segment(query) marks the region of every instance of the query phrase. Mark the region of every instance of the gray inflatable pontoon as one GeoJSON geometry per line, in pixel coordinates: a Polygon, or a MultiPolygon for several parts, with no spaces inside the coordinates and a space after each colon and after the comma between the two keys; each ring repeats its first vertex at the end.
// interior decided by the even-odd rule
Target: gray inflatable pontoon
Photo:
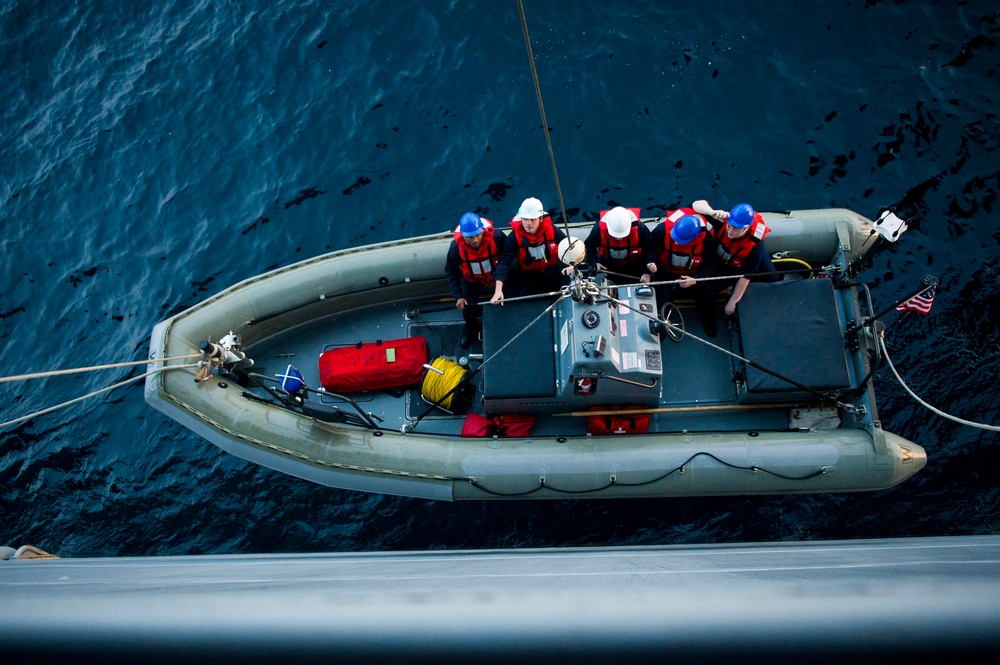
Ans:
{"type": "MultiPolygon", "coordinates": [[[[752,283],[736,312],[711,340],[704,335],[690,303],[677,302],[687,324],[666,336],[652,289],[585,279],[558,296],[485,307],[483,338],[466,351],[458,345],[463,322],[449,295],[443,269],[451,232],[334,252],[245,280],[154,327],[145,395],[151,405],[228,452],[279,471],[337,488],[444,500],[728,495],[864,491],[891,487],[918,472],[927,461],[922,447],[882,430],[869,378],[880,360],[873,324],[850,330],[875,310],[866,286],[854,281],[855,268],[877,240],[871,221],[846,209],[763,214],[772,231],[766,246],[781,268],[803,269],[777,283],[752,283]],[[417,385],[396,390],[364,389],[338,394],[320,389],[319,357],[328,350],[423,336],[431,360],[466,373],[450,411],[432,406],[438,395],[417,385]],[[528,436],[504,436],[504,429],[474,439],[460,436],[468,417],[497,421],[513,413],[534,418],[528,436]],[[217,360],[208,379],[196,383],[192,359],[160,361],[197,355],[208,340],[217,360]],[[595,418],[644,425],[606,434],[595,433],[595,418]],[[294,367],[308,387],[297,391],[282,381],[294,367]]],[[[571,226],[571,235],[584,237],[590,223],[571,226]]]]}

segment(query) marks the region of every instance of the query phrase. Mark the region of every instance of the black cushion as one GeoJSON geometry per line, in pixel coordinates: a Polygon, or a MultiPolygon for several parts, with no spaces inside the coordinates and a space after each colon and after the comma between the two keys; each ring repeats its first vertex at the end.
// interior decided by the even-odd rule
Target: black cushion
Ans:
{"type": "MultiPolygon", "coordinates": [[[[738,306],[738,311],[743,353],[746,358],[807,386],[820,390],[847,388],[850,383],[840,317],[832,284],[827,278],[768,283],[752,282],[738,306]]],[[[747,365],[746,370],[747,385],[749,393],[784,392],[802,392],[791,384],[747,365]]]]}
{"type": "Polygon", "coordinates": [[[546,299],[506,303],[502,306],[484,305],[483,341],[484,359],[489,359],[520,332],[525,331],[508,347],[486,365],[483,371],[483,398],[489,400],[522,397],[551,397],[556,394],[555,379],[554,320],[551,312],[546,313],[538,322],[532,323],[551,303],[546,299]]]}

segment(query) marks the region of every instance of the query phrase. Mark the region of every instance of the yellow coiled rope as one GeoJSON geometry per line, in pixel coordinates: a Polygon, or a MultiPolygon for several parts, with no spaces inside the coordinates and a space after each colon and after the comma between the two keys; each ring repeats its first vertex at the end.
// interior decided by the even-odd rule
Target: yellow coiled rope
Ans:
{"type": "Polygon", "coordinates": [[[440,371],[427,370],[421,384],[421,396],[431,404],[437,404],[445,409],[450,409],[455,395],[453,391],[468,371],[460,365],[444,357],[437,357],[430,366],[440,371]]]}

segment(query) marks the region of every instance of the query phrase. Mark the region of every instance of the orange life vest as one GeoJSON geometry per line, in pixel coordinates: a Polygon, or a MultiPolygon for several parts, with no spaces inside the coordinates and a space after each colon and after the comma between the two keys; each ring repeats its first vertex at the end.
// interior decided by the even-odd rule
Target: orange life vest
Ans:
{"type": "Polygon", "coordinates": [[[769,234],[770,230],[759,213],[755,213],[750,226],[750,232],[739,238],[735,239],[730,238],[726,230],[728,223],[721,225],[714,234],[717,241],[717,254],[721,263],[736,269],[740,268],[746,258],[757,245],[769,234]]]}
{"type": "Polygon", "coordinates": [[[659,250],[660,263],[667,272],[682,276],[690,275],[697,272],[703,261],[703,250],[705,233],[701,233],[696,239],[689,243],[683,244],[676,243],[671,236],[671,231],[676,223],[685,216],[692,216],[698,219],[703,231],[710,232],[710,226],[705,218],[690,208],[682,208],[670,213],[664,221],[665,235],[664,244],[659,250]]]}
{"type": "Polygon", "coordinates": [[[474,248],[466,242],[457,226],[454,232],[454,238],[458,249],[460,260],[460,269],[465,280],[475,283],[486,285],[494,280],[494,271],[497,265],[500,255],[496,244],[492,222],[482,217],[483,225],[483,240],[478,248],[474,248]]]}
{"type": "Polygon", "coordinates": [[[555,233],[552,221],[550,216],[545,215],[540,223],[539,227],[535,234],[528,234],[525,230],[521,221],[517,220],[511,222],[511,226],[517,246],[517,262],[523,270],[543,270],[548,267],[559,263],[558,252],[558,246],[555,240],[555,233]]]}
{"type": "MultiPolygon", "coordinates": [[[[643,258],[643,250],[639,241],[638,222],[633,222],[629,234],[624,238],[615,238],[609,234],[604,217],[609,211],[605,210],[600,213],[599,227],[601,238],[598,253],[601,262],[607,264],[611,267],[623,267],[636,262],[641,262],[643,258]]],[[[640,215],[641,208],[629,208],[638,221],[640,215]]]]}

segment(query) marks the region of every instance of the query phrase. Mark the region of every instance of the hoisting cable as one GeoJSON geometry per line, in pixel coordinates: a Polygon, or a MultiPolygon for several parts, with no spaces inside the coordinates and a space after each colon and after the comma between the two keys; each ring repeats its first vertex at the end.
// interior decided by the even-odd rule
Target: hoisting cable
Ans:
{"type": "Polygon", "coordinates": [[[150,359],[138,361],[124,362],[87,367],[43,372],[14,376],[0,377],[0,383],[62,375],[125,367],[145,364],[162,363],[178,360],[183,360],[196,358],[200,358],[202,353],[159,359],[150,359]]]}
{"type": "Polygon", "coordinates": [[[517,0],[517,3],[534,84],[541,117],[542,125],[547,145],[558,197],[565,235],[570,236],[564,201],[555,161],[554,152],[544,108],[541,91],[524,11],[522,0],[517,0]]]}
{"type": "Polygon", "coordinates": [[[1,428],[50,413],[92,397],[97,396],[136,382],[154,374],[169,370],[198,368],[197,362],[192,364],[178,365],[167,366],[156,368],[138,376],[125,380],[107,387],[76,398],[52,407],[41,410],[28,415],[0,423],[1,428]]]}
{"type": "Polygon", "coordinates": [[[899,383],[909,395],[921,405],[938,415],[949,420],[971,427],[992,431],[1000,431],[1000,426],[987,425],[966,420],[948,414],[936,408],[925,401],[915,394],[903,380],[897,371],[888,354],[884,339],[884,331],[879,334],[878,339],[883,352],[883,356],[899,383]]]}

